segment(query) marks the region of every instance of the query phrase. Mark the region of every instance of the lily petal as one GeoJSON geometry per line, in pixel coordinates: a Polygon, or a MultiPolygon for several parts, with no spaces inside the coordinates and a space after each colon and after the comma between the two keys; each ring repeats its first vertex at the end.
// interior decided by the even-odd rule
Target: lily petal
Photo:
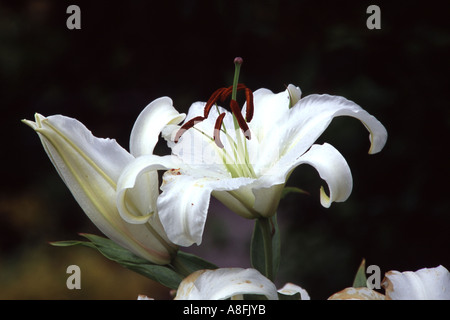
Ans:
{"type": "Polygon", "coordinates": [[[282,192],[283,192],[285,185],[284,183],[280,184],[274,184],[269,187],[262,187],[263,183],[262,179],[255,181],[252,191],[254,195],[254,203],[252,209],[257,213],[264,217],[271,217],[276,211],[278,207],[282,192]]]}
{"type": "Polygon", "coordinates": [[[332,202],[341,202],[347,200],[352,191],[353,183],[350,169],[344,157],[330,144],[325,143],[322,145],[314,145],[304,154],[296,159],[290,159],[287,157],[282,158],[278,164],[269,171],[267,178],[278,175],[277,178],[272,178],[272,181],[279,183],[286,180],[288,174],[300,164],[308,164],[314,167],[318,172],[321,178],[327,182],[330,195],[326,194],[324,187],[320,188],[320,199],[322,206],[329,208],[332,202]]]}
{"type": "MultiPolygon", "coordinates": [[[[273,131],[272,129],[281,122],[285,121],[287,112],[289,111],[290,101],[290,96],[288,90],[276,94],[267,89],[262,88],[254,91],[254,113],[252,121],[249,124],[250,129],[258,141],[262,142],[267,135],[271,135],[273,131]]],[[[243,108],[242,113],[245,114],[246,107],[246,103],[243,108]]]]}
{"type": "MultiPolygon", "coordinates": [[[[118,180],[117,187],[117,200],[116,198],[117,207],[123,219],[129,223],[136,224],[141,224],[145,223],[157,212],[157,208],[149,206],[146,208],[140,208],[136,207],[133,198],[150,197],[154,194],[159,195],[157,170],[167,170],[175,167],[171,156],[166,156],[162,157],[155,155],[146,155],[137,158],[130,162],[124,169],[118,180]],[[149,184],[141,184],[140,181],[153,178],[156,177],[156,181],[152,180],[149,184]],[[135,195],[137,192],[139,195],[135,195]]],[[[156,205],[156,197],[154,202],[156,205]]]]}
{"type": "Polygon", "coordinates": [[[387,138],[387,132],[384,126],[374,117],[367,112],[354,102],[338,96],[312,94],[301,99],[290,110],[289,116],[285,118],[286,122],[282,125],[280,123],[280,135],[285,142],[284,148],[280,149],[280,157],[290,152],[300,155],[308,149],[326,129],[333,119],[338,116],[348,116],[353,117],[361,121],[370,133],[369,137],[371,144],[369,151],[370,155],[379,152],[385,145],[387,138]]]}
{"type": "Polygon", "coordinates": [[[162,193],[158,199],[158,206],[160,209],[160,214],[161,220],[170,239],[175,243],[182,246],[189,246],[195,243],[200,246],[202,240],[202,236],[206,221],[212,188],[189,175],[177,175],[177,171],[167,171],[163,177],[163,184],[161,187],[162,193]]]}
{"type": "Polygon", "coordinates": [[[178,245],[185,246],[189,246],[195,243],[199,245],[201,244],[203,232],[206,221],[211,194],[213,190],[222,191],[239,189],[240,186],[248,184],[250,179],[244,178],[238,178],[234,179],[230,178],[221,180],[192,174],[185,174],[184,168],[167,171],[163,177],[163,183],[161,187],[162,192],[158,199],[158,208],[161,221],[171,241],[178,245]]]}
{"type": "Polygon", "coordinates": [[[218,300],[232,298],[239,295],[250,294],[264,295],[270,300],[278,300],[276,288],[274,284],[255,269],[229,268],[223,268],[214,270],[200,270],[193,273],[182,281],[177,291],[176,300],[218,300]]]}
{"type": "Polygon", "coordinates": [[[386,291],[386,299],[391,300],[450,300],[450,273],[444,266],[439,266],[435,268],[424,268],[414,272],[408,271],[406,272],[390,271],[385,274],[385,278],[382,284],[386,291]]]}
{"type": "Polygon", "coordinates": [[[385,295],[381,294],[374,290],[364,287],[357,288],[349,287],[334,294],[327,299],[330,300],[385,300],[385,295]]]}
{"type": "Polygon", "coordinates": [[[243,186],[235,190],[229,191],[218,191],[214,190],[212,193],[213,196],[221,202],[228,208],[233,212],[243,217],[248,219],[252,219],[260,216],[258,212],[253,209],[255,202],[255,196],[253,192],[254,190],[249,186],[243,186]]]}
{"type": "Polygon", "coordinates": [[[153,101],[145,108],[143,110],[138,117],[133,127],[130,137],[130,151],[132,155],[136,157],[147,154],[152,154],[161,132],[166,125],[177,124],[181,122],[185,118],[185,114],[180,114],[173,106],[172,100],[168,97],[162,97],[153,101]]]}
{"type": "Polygon", "coordinates": [[[153,230],[152,226],[143,225],[137,226],[126,223],[120,216],[115,204],[117,180],[125,166],[133,160],[132,156],[124,149],[117,144],[115,140],[97,138],[80,122],[72,118],[57,115],[46,118],[36,113],[36,122],[23,120],[39,134],[44,148],[59,174],[83,210],[92,221],[107,237],[138,255],[158,264],[166,264],[170,262],[172,253],[176,250],[173,245],[162,242],[150,234],[148,230],[153,230]]]}
{"type": "MultiPolygon", "coordinates": [[[[70,148],[71,152],[70,156],[74,156],[83,159],[86,169],[94,168],[105,177],[110,177],[112,181],[116,181],[120,175],[121,170],[134,158],[113,139],[104,139],[94,137],[91,132],[82,123],[75,119],[60,115],[45,117],[36,112],[35,117],[36,122],[25,120],[22,121],[38,132],[40,138],[46,142],[44,147],[60,147],[59,153],[64,148],[70,148]],[[105,158],[110,159],[115,159],[115,161],[108,161],[104,162],[105,158]]],[[[54,164],[57,170],[62,169],[63,165],[54,164]]],[[[51,158],[52,161],[61,160],[60,158],[56,159],[51,158]]],[[[110,181],[111,185],[115,183],[110,181]]],[[[58,171],[61,175],[63,173],[58,171]]]]}
{"type": "Polygon", "coordinates": [[[300,88],[291,84],[289,84],[287,88],[288,94],[289,92],[290,103],[290,107],[294,106],[301,98],[302,92],[300,88]]]}
{"type": "Polygon", "coordinates": [[[286,283],[282,288],[277,291],[280,293],[286,295],[294,295],[298,293],[300,294],[300,300],[310,300],[310,297],[307,291],[299,286],[292,283],[286,283]]]}

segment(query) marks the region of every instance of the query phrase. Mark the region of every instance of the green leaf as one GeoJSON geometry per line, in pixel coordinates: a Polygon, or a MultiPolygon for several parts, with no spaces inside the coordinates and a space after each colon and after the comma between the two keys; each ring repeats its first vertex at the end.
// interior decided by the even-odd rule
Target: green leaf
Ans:
{"type": "Polygon", "coordinates": [[[171,289],[177,289],[180,283],[183,279],[183,276],[182,276],[170,268],[166,266],[153,264],[140,264],[124,262],[117,262],[127,268],[146,277],[155,281],[171,289]]]}
{"type": "Polygon", "coordinates": [[[69,246],[80,245],[96,249],[107,258],[118,263],[122,266],[160,283],[165,286],[172,289],[177,289],[183,278],[183,276],[174,271],[170,266],[154,264],[138,256],[109,239],[90,234],[80,234],[90,241],[67,241],[51,242],[50,245],[66,247],[69,246]]]}
{"type": "Polygon", "coordinates": [[[282,192],[281,197],[281,198],[285,198],[289,193],[297,193],[310,195],[310,193],[302,189],[295,187],[285,187],[282,192]]]}
{"type": "Polygon", "coordinates": [[[367,287],[366,269],[365,264],[365,259],[363,259],[358,269],[354,279],[352,287],[357,288],[363,287],[367,287]]]}
{"type": "Polygon", "coordinates": [[[251,261],[252,267],[256,269],[271,280],[274,280],[279,268],[280,260],[280,236],[276,214],[270,218],[263,218],[268,220],[264,221],[261,219],[256,219],[251,242],[251,261]],[[265,247],[265,241],[268,241],[270,244],[268,248],[265,247]],[[266,261],[271,259],[271,262],[266,261]]]}
{"type": "Polygon", "coordinates": [[[124,248],[117,244],[113,241],[107,238],[106,238],[91,234],[80,234],[92,242],[98,250],[106,257],[111,260],[118,262],[128,262],[140,264],[147,264],[152,263],[147,260],[143,258],[136,255],[127,249],[124,248]]]}
{"type": "Polygon", "coordinates": [[[89,246],[94,248],[96,246],[93,244],[87,243],[84,241],[74,240],[70,240],[68,241],[58,241],[50,242],[51,245],[56,246],[65,247],[69,246],[82,245],[86,245],[90,244],[89,246]]]}
{"type": "Polygon", "coordinates": [[[188,275],[198,270],[207,269],[217,269],[218,267],[214,264],[195,255],[178,250],[177,255],[172,262],[172,264],[176,270],[185,275],[188,275]]]}

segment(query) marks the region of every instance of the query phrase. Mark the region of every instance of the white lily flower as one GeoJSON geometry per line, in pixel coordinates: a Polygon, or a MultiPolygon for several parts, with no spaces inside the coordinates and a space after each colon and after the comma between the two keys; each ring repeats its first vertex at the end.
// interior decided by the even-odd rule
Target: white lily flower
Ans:
{"type": "Polygon", "coordinates": [[[383,282],[383,286],[386,291],[386,300],[450,300],[450,273],[444,266],[439,266],[434,268],[424,268],[414,272],[408,271],[406,272],[390,271],[385,274],[385,278],[383,282]]]}
{"type": "MultiPolygon", "coordinates": [[[[211,195],[217,198],[232,210],[246,218],[270,217],[275,213],[285,184],[292,171],[301,164],[308,164],[313,166],[328,186],[329,195],[322,186],[320,193],[321,204],[328,208],[332,202],[342,202],[348,198],[352,189],[352,176],[347,163],[341,154],[330,144],[314,144],[335,116],[351,116],[361,121],[368,130],[371,144],[369,154],[377,153],[384,147],[387,137],[386,129],[378,120],[353,102],[342,97],[326,95],[312,95],[302,98],[300,89],[290,84],[284,92],[275,94],[265,88],[252,92],[241,84],[238,89],[245,90],[247,101],[241,110],[237,107],[237,101],[231,102],[232,113],[214,104],[230,95],[230,87],[217,90],[207,103],[197,102],[191,106],[183,126],[166,126],[162,133],[172,151],[172,157],[143,156],[132,162],[121,177],[118,188],[123,192],[137,188],[134,182],[143,173],[154,170],[168,170],[163,177],[162,192],[157,201],[161,221],[171,241],[179,245],[188,246],[201,241],[211,195]]],[[[121,214],[129,223],[144,223],[145,219],[121,209],[121,214]]],[[[117,202],[124,200],[119,197],[117,202]]]]}
{"type": "Polygon", "coordinates": [[[278,292],[288,295],[293,295],[300,292],[302,296],[309,300],[309,296],[305,290],[298,286],[289,284],[279,291],[272,282],[255,269],[250,268],[246,269],[240,268],[221,268],[213,270],[199,270],[186,277],[180,284],[176,295],[175,300],[221,300],[230,298],[234,300],[242,299],[243,295],[248,294],[265,296],[268,300],[278,300],[278,292]]]}
{"type": "Polygon", "coordinates": [[[159,193],[158,177],[153,171],[142,176],[136,183],[139,187],[128,193],[124,201],[127,207],[133,209],[135,213],[148,216],[145,224],[131,224],[124,221],[119,214],[116,204],[118,179],[126,166],[134,160],[136,156],[152,153],[160,132],[166,123],[179,123],[185,117],[177,112],[172,106],[170,98],[160,98],[150,104],[147,108],[152,109],[154,114],[163,113],[166,117],[159,117],[157,126],[143,130],[142,126],[133,129],[130,140],[131,154],[122,148],[115,140],[97,138],[80,122],[75,119],[59,115],[45,117],[39,114],[35,115],[35,121],[22,120],[37,132],[45,150],[59,174],[83,210],[92,221],[107,237],[138,255],[154,263],[161,264],[168,264],[178,249],[168,238],[160,222],[156,208],[156,199],[159,193]],[[146,144],[142,144],[144,135],[146,144]]]}

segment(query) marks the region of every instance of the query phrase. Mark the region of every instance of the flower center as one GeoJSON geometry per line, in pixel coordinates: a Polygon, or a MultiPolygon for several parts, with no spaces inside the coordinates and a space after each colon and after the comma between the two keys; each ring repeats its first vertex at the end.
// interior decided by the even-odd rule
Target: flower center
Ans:
{"type": "MultiPolygon", "coordinates": [[[[253,116],[253,92],[243,84],[238,84],[235,91],[244,90],[245,93],[247,106],[245,120],[242,114],[239,105],[236,100],[232,98],[230,101],[230,109],[238,125],[244,134],[244,135],[249,141],[251,138],[251,134],[247,123],[249,123],[253,116]]],[[[211,109],[218,101],[223,102],[232,94],[233,86],[226,88],[220,88],[213,93],[207,102],[204,108],[204,115],[195,117],[186,122],[177,132],[174,140],[176,144],[183,134],[189,129],[193,127],[197,124],[208,118],[211,109]]],[[[223,145],[220,139],[220,133],[223,120],[225,113],[222,113],[217,117],[213,134],[214,140],[219,147],[223,149],[223,145]]]]}
{"type": "Polygon", "coordinates": [[[226,112],[220,113],[216,119],[213,132],[212,139],[218,148],[222,149],[222,158],[225,165],[233,177],[255,177],[254,171],[250,163],[245,139],[250,140],[251,136],[250,130],[247,124],[252,120],[254,111],[253,98],[253,94],[251,90],[243,84],[238,82],[240,67],[243,61],[240,57],[234,59],[235,71],[233,85],[229,87],[217,89],[210,97],[205,106],[203,116],[197,116],[184,123],[178,131],[175,136],[174,142],[177,143],[183,134],[197,124],[207,119],[213,106],[217,106],[218,101],[222,103],[231,96],[229,105],[233,117],[234,125],[236,132],[236,140],[233,140],[228,133],[223,122],[226,112]],[[240,106],[236,100],[237,91],[244,91],[246,103],[246,110],[245,117],[242,115],[240,106]],[[230,152],[224,149],[224,145],[221,140],[221,132],[227,137],[233,150],[230,152]],[[246,138],[242,139],[242,134],[246,138]]]}

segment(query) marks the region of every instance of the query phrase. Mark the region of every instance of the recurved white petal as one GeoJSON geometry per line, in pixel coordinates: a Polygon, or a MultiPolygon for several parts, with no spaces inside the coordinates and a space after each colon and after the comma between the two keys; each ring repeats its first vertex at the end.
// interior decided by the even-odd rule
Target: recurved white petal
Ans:
{"type": "Polygon", "coordinates": [[[390,271],[385,274],[385,278],[382,284],[386,291],[386,298],[390,300],[450,300],[450,273],[444,266],[439,266],[434,268],[424,268],[414,272],[408,271],[404,272],[390,271]]]}
{"type": "Polygon", "coordinates": [[[289,92],[290,103],[290,107],[293,107],[301,98],[302,92],[300,88],[291,84],[289,84],[287,88],[288,94],[289,92]]]}
{"type": "Polygon", "coordinates": [[[274,300],[278,299],[277,291],[274,284],[255,269],[229,268],[224,268],[213,270],[200,270],[193,273],[182,281],[177,291],[176,300],[220,300],[230,298],[241,295],[248,294],[264,295],[270,300],[274,300]]]}
{"type": "Polygon", "coordinates": [[[145,155],[132,160],[124,169],[118,180],[117,187],[117,200],[116,198],[117,207],[123,219],[129,223],[136,224],[140,224],[145,223],[157,212],[157,208],[152,206],[156,204],[156,199],[159,194],[158,170],[168,170],[173,168],[177,165],[172,161],[174,158],[170,156],[161,157],[156,155],[145,155]],[[140,199],[143,205],[148,204],[147,208],[136,206],[135,199],[140,199]],[[148,198],[154,198],[153,201],[148,201],[141,200],[148,198]]]}
{"type": "Polygon", "coordinates": [[[371,143],[369,153],[372,154],[379,152],[385,145],[387,138],[387,132],[384,126],[374,117],[355,103],[343,97],[327,95],[328,94],[321,95],[313,94],[300,99],[294,107],[290,109],[290,113],[286,123],[283,127],[284,134],[290,142],[286,145],[292,145],[280,153],[284,154],[293,149],[298,154],[304,152],[307,147],[314,143],[317,139],[325,130],[334,118],[340,116],[348,116],[353,117],[361,121],[369,132],[369,139],[371,143]]]}
{"type": "Polygon", "coordinates": [[[351,193],[353,185],[351,171],[344,157],[330,144],[325,143],[322,145],[314,145],[305,153],[301,157],[295,158],[283,157],[277,165],[271,169],[270,173],[275,176],[279,170],[279,176],[274,181],[286,179],[289,172],[301,164],[308,164],[314,167],[318,172],[321,178],[326,181],[329,191],[329,195],[326,194],[324,187],[320,188],[320,199],[323,206],[329,208],[332,202],[341,202],[347,200],[351,193]]]}
{"type": "Polygon", "coordinates": [[[173,106],[172,100],[168,97],[162,97],[153,101],[148,105],[143,110],[138,117],[133,127],[130,137],[130,151],[132,155],[136,157],[148,154],[152,154],[155,146],[156,146],[159,136],[164,127],[169,124],[178,124],[185,118],[185,114],[180,114],[173,106]]]}

